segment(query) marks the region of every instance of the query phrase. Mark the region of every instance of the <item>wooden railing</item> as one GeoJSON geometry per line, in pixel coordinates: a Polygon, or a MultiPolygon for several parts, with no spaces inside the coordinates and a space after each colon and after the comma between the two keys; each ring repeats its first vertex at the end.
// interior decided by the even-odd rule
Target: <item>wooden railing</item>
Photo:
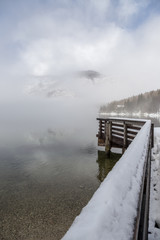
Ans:
{"type": "MultiPolygon", "coordinates": [[[[117,119],[108,118],[106,119],[102,118],[98,118],[99,122],[99,131],[97,135],[98,139],[98,146],[105,146],[105,149],[108,155],[112,147],[122,148],[124,152],[125,150],[131,143],[146,121],[144,120],[117,119]]],[[[147,153],[144,164],[142,180],[141,187],[138,204],[137,212],[137,216],[135,220],[135,226],[133,236],[133,240],[148,240],[148,229],[149,209],[150,187],[150,183],[151,161],[151,150],[154,145],[154,124],[151,124],[150,133],[148,144],[147,153]]]]}
{"type": "MultiPolygon", "coordinates": [[[[124,152],[134,139],[137,134],[145,123],[147,121],[143,120],[132,120],[126,119],[106,118],[97,118],[98,121],[99,119],[99,130],[97,135],[98,139],[98,146],[105,146],[105,148],[108,155],[112,147],[118,148],[122,148],[123,152],[124,152]]],[[[151,142],[152,148],[154,143],[153,140],[153,123],[151,129],[151,142]]]]}
{"type": "Polygon", "coordinates": [[[150,192],[150,188],[151,170],[151,152],[152,146],[151,141],[152,137],[151,135],[152,133],[150,131],[150,136],[148,144],[148,150],[145,161],[143,170],[143,174],[141,188],[139,198],[137,213],[137,218],[136,216],[135,224],[133,240],[148,240],[148,232],[149,214],[149,210],[150,192]]]}

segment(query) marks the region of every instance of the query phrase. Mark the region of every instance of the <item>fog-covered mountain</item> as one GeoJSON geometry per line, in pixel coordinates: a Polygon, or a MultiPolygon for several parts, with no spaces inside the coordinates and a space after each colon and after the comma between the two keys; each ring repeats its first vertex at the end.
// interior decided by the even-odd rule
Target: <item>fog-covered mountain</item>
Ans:
{"type": "Polygon", "coordinates": [[[95,80],[103,77],[104,76],[100,73],[96,71],[92,70],[85,70],[87,71],[82,71],[78,72],[79,77],[82,77],[90,80],[94,82],[95,80]]]}
{"type": "Polygon", "coordinates": [[[71,73],[67,73],[62,75],[55,76],[57,75],[36,76],[32,76],[30,80],[28,85],[26,87],[26,92],[29,94],[36,95],[40,95],[48,98],[67,97],[74,97],[78,95],[81,95],[79,91],[84,92],[84,86],[87,90],[87,86],[89,88],[90,85],[97,84],[100,80],[104,80],[105,76],[98,72],[93,70],[86,70],[82,71],[79,71],[71,73]]]}
{"type": "Polygon", "coordinates": [[[53,98],[62,97],[71,97],[74,95],[73,92],[68,89],[64,85],[59,83],[60,81],[54,76],[33,76],[31,81],[29,82],[31,83],[26,86],[26,91],[28,94],[35,95],[43,96],[48,98],[55,97],[53,98]]]}
{"type": "Polygon", "coordinates": [[[160,112],[160,89],[157,89],[159,90],[147,92],[143,94],[141,94],[117,101],[114,101],[104,105],[100,107],[100,113],[108,113],[112,112],[121,113],[121,112],[126,113],[124,112],[131,113],[135,112],[148,113],[155,113],[160,112]]]}

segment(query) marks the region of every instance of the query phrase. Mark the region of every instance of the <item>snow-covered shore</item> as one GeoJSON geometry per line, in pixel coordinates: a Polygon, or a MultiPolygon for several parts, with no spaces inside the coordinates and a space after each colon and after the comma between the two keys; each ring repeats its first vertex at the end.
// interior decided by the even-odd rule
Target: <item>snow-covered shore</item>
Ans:
{"type": "Polygon", "coordinates": [[[139,111],[140,112],[135,112],[131,113],[127,112],[109,112],[111,113],[101,112],[99,113],[99,117],[111,116],[113,117],[117,116],[122,117],[131,117],[131,116],[135,118],[136,117],[141,118],[145,117],[143,118],[160,118],[160,112],[152,113],[146,113],[148,112],[143,113],[139,111]]]}
{"type": "Polygon", "coordinates": [[[151,172],[151,185],[150,204],[150,212],[149,231],[149,240],[160,240],[160,128],[155,128],[155,136],[154,141],[155,139],[154,148],[152,152],[151,172]]]}
{"type": "Polygon", "coordinates": [[[141,183],[141,179],[143,172],[144,160],[146,156],[147,152],[148,140],[151,122],[147,121],[132,143],[124,154],[103,182],[95,193],[92,198],[87,205],[82,211],[81,213],[75,220],[71,227],[66,234],[62,239],[65,240],[107,240],[105,239],[114,240],[128,240],[132,238],[134,225],[134,220],[136,216],[137,210],[137,206],[139,195],[141,183]]]}

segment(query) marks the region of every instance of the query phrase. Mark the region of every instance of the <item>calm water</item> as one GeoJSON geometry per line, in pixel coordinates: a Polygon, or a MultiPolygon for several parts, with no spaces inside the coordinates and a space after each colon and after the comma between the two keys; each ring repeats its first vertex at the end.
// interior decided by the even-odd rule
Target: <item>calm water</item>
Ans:
{"type": "MultiPolygon", "coordinates": [[[[74,219],[80,212],[90,199],[95,191],[116,162],[120,156],[112,154],[111,159],[107,159],[103,151],[98,151],[96,135],[98,127],[96,120],[96,115],[97,109],[87,105],[73,104],[73,100],[64,102],[39,99],[38,98],[25,98],[0,104],[1,117],[0,128],[0,209],[0,240],[58,240],[63,236],[72,223],[74,219]]],[[[155,125],[159,125],[158,119],[155,125]]]]}
{"type": "Polygon", "coordinates": [[[1,111],[2,115],[1,120],[0,133],[0,151],[1,155],[0,162],[0,240],[11,240],[15,239],[22,240],[58,240],[63,236],[81,210],[87,203],[106,175],[116,161],[118,156],[114,156],[111,160],[107,160],[103,152],[98,151],[96,135],[97,129],[95,110],[90,110],[89,114],[77,110],[73,111],[71,107],[58,103],[38,101],[34,100],[29,102],[19,102],[12,103],[12,107],[6,106],[1,111]]]}

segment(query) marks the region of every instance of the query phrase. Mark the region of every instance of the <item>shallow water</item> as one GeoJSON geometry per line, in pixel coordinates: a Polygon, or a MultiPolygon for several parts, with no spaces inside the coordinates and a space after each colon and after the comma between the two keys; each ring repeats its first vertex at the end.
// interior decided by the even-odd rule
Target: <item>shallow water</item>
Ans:
{"type": "Polygon", "coordinates": [[[15,239],[22,240],[59,240],[63,236],[70,226],[75,218],[81,211],[81,209],[85,206],[120,156],[112,154],[111,159],[107,159],[103,151],[98,151],[96,135],[98,128],[98,124],[96,120],[96,109],[86,105],[81,105],[73,104],[73,99],[70,103],[63,101],[56,101],[33,98],[25,98],[16,100],[11,103],[0,104],[1,115],[0,130],[0,216],[0,240],[11,240],[15,239]]]}
{"type": "Polygon", "coordinates": [[[101,152],[98,152],[96,134],[97,130],[96,115],[92,112],[84,118],[80,118],[80,114],[78,111],[73,114],[71,110],[68,115],[65,105],[65,110],[57,111],[58,107],[52,103],[38,103],[34,101],[32,102],[15,104],[12,109],[5,111],[1,120],[0,133],[0,151],[1,155],[0,162],[0,240],[11,240],[15,239],[26,240],[54,240],[61,239],[72,223],[74,219],[80,212],[90,199],[108,172],[116,161],[107,160],[105,155],[101,152]]]}

